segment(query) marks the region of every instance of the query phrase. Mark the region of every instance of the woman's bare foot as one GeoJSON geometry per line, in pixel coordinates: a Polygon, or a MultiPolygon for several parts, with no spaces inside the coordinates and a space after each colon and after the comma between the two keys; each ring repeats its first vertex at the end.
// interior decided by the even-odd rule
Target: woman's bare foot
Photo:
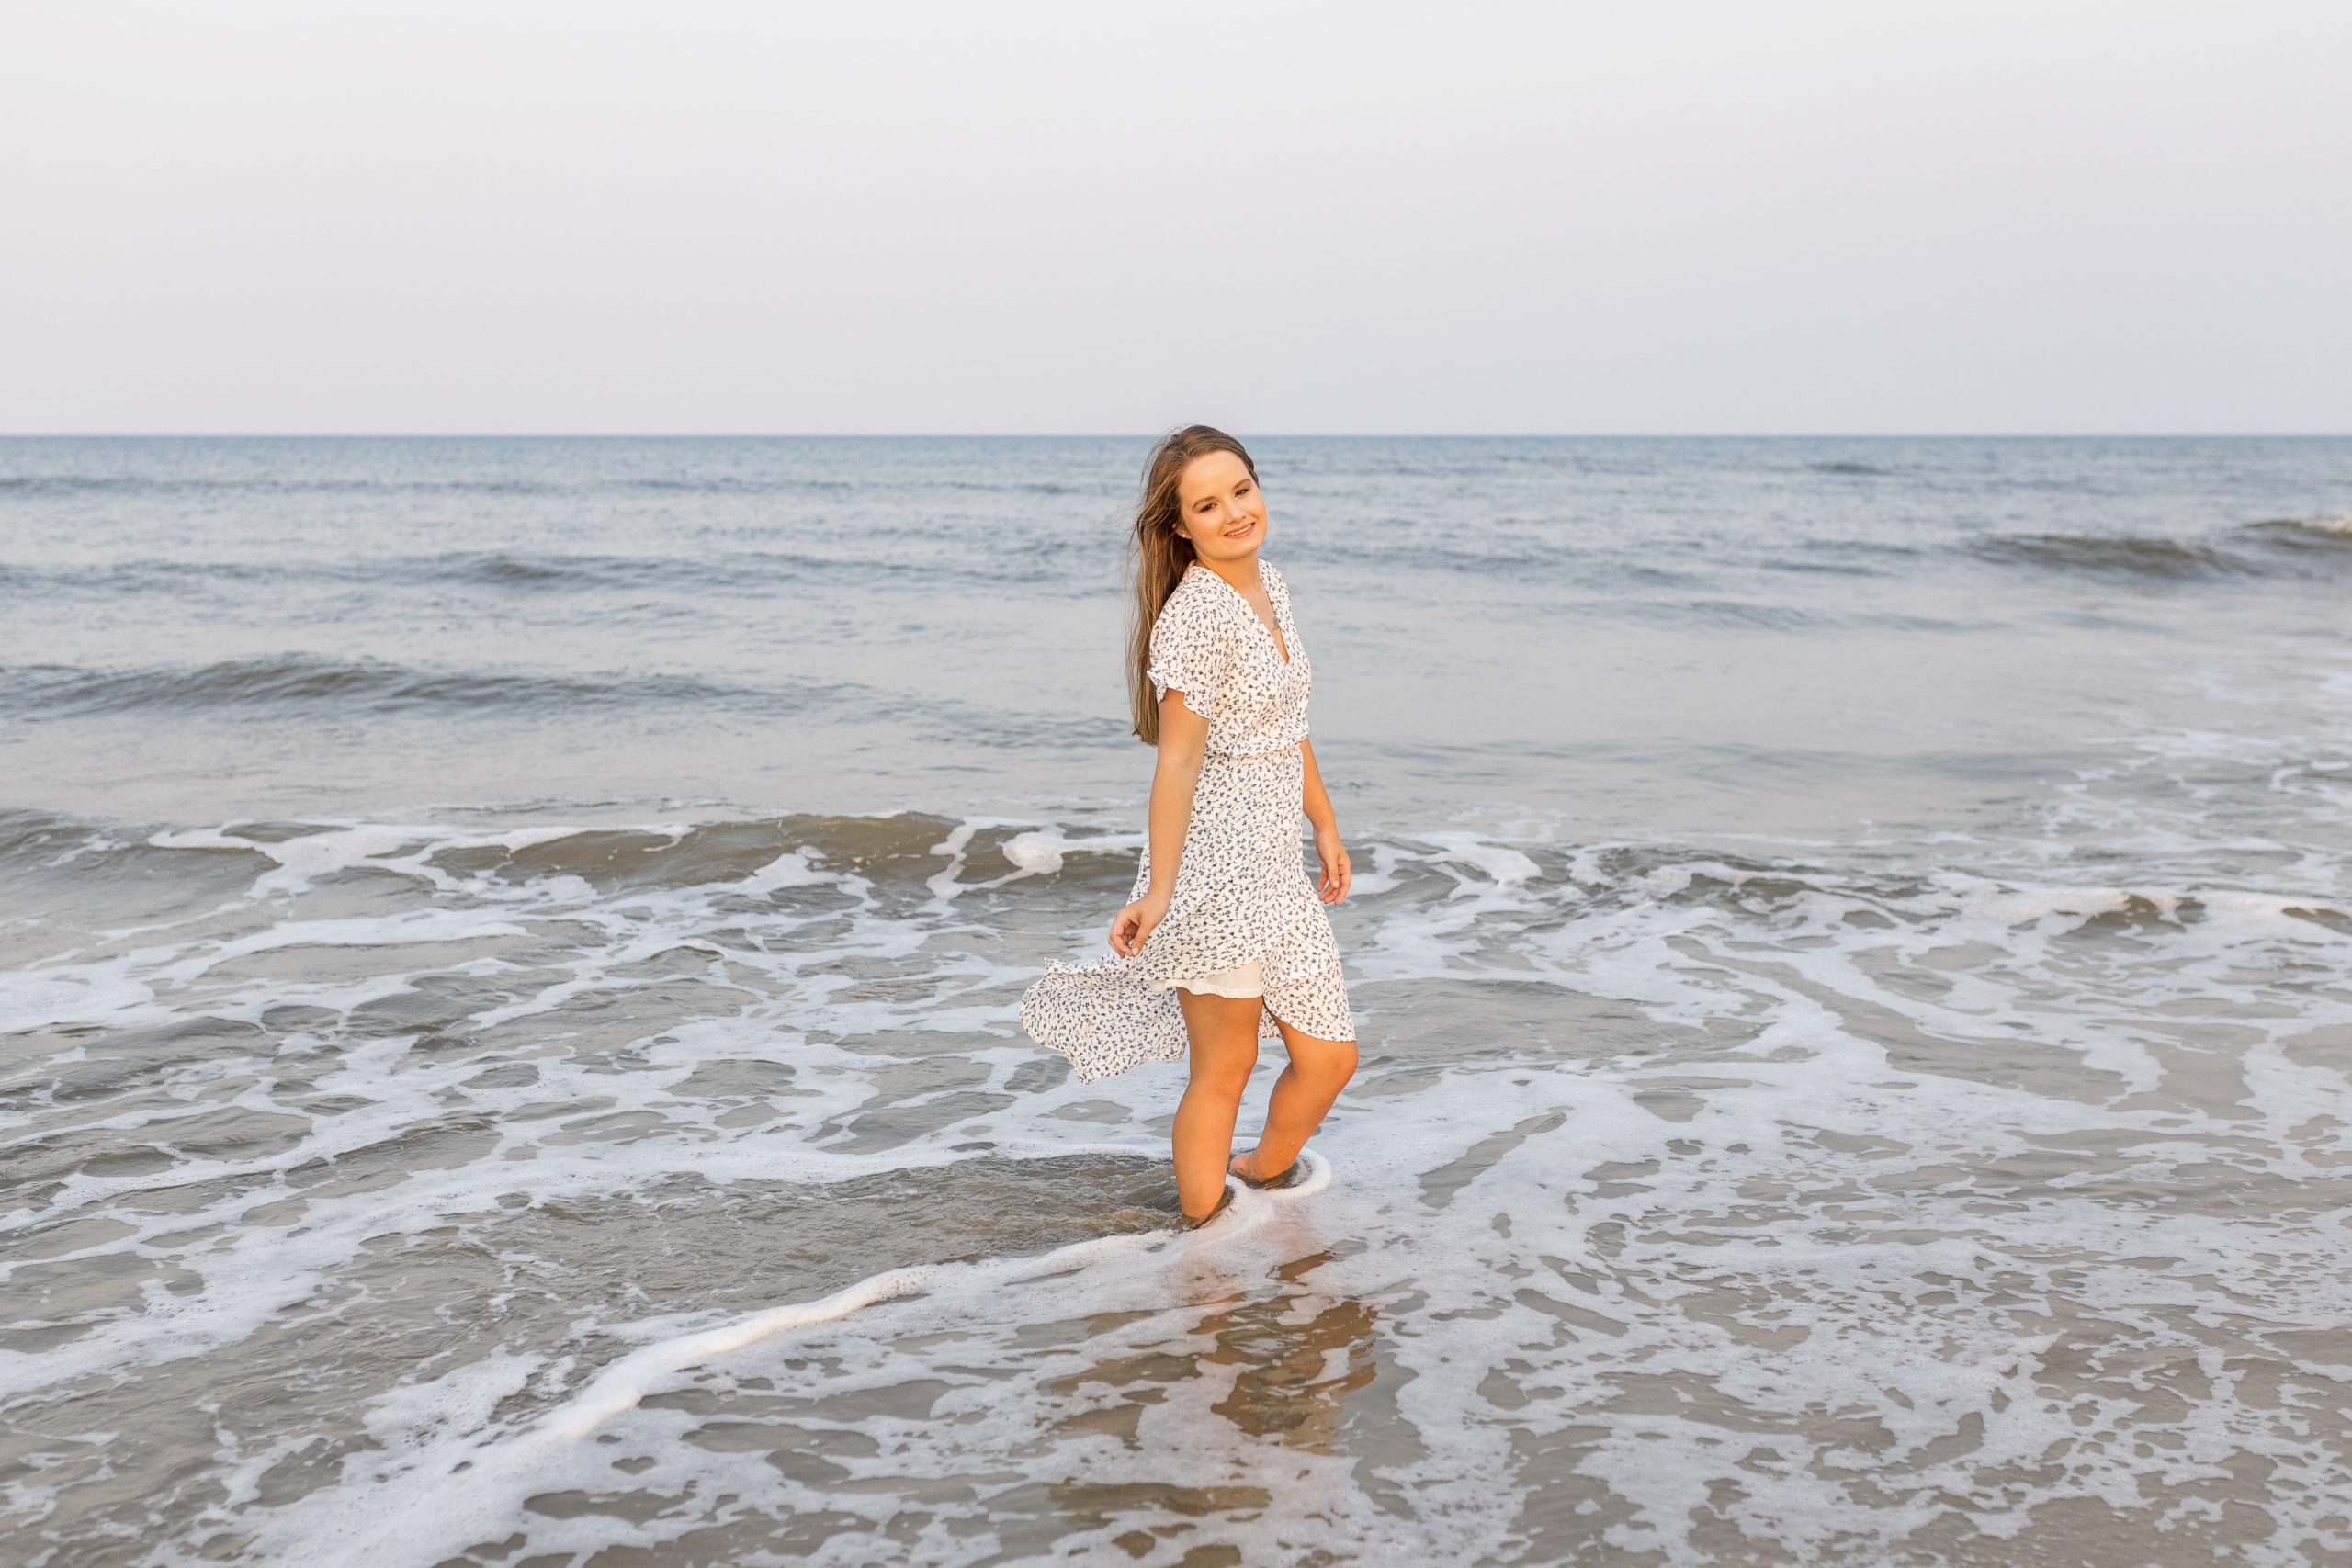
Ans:
{"type": "Polygon", "coordinates": [[[1183,1230],[1196,1230],[1205,1225],[1224,1212],[1233,1202],[1234,1190],[1228,1186],[1223,1189],[1216,1203],[1208,1213],[1197,1218],[1187,1215],[1181,1215],[1183,1230]]]}
{"type": "Polygon", "coordinates": [[[1228,1167],[1230,1172],[1253,1188],[1263,1188],[1286,1185],[1286,1179],[1296,1168],[1296,1161],[1283,1170],[1273,1172],[1261,1172],[1257,1159],[1258,1150],[1253,1149],[1234,1156],[1228,1167]]]}

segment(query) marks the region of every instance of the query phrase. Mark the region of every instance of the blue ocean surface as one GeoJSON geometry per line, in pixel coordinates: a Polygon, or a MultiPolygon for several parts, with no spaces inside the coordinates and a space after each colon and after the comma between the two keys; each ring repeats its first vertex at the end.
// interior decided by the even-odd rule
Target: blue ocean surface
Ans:
{"type": "Polygon", "coordinates": [[[1316,1143],[1315,1179],[1178,1234],[1164,1142],[1182,1074],[1170,1064],[1087,1087],[1017,1031],[1017,998],[1047,960],[1091,956],[1133,873],[1151,758],[1125,723],[1121,550],[1143,439],[33,439],[0,446],[0,1564],[1187,1563],[2309,1563],[2352,1552],[2352,439],[1253,439],[1314,678],[1314,740],[1360,875],[1339,911],[1364,1066],[1316,1143]]]}

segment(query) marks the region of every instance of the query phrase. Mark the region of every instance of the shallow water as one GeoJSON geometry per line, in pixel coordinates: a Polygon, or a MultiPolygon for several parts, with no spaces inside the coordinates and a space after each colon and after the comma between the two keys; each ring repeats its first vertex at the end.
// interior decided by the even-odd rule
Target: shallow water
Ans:
{"type": "Polygon", "coordinates": [[[1132,873],[1148,758],[1118,735],[1114,513],[1136,449],[1124,442],[0,442],[0,1062],[6,1102],[0,1562],[74,1563],[1353,1562],[2310,1563],[2352,1551],[2352,985],[2351,442],[1264,442],[1275,542],[1317,665],[1317,743],[1363,874],[1339,915],[1365,1067],[1321,1135],[1317,1180],[1178,1235],[1164,1160],[1172,1068],[1080,1087],[1012,1028],[1018,993],[1046,958],[1089,952],[1132,873]]]}

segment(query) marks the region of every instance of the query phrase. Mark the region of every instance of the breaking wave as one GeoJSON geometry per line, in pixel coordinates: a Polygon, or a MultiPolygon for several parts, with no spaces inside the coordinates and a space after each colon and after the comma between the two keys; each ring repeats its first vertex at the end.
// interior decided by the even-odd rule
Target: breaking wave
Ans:
{"type": "Polygon", "coordinates": [[[2256,563],[2211,546],[2163,538],[2048,536],[2000,536],[1974,546],[1972,553],[1987,561],[2099,574],[2173,581],[2260,575],[2263,569],[2256,563]]]}
{"type": "Polygon", "coordinates": [[[735,691],[694,678],[657,675],[564,676],[483,671],[438,671],[371,660],[332,660],[300,653],[183,666],[101,671],[70,666],[25,666],[0,671],[0,710],[32,716],[91,716],[147,712],[320,705],[363,712],[428,708],[458,711],[582,705],[673,704],[752,697],[768,705],[791,705],[792,694],[735,691]]]}
{"type": "Polygon", "coordinates": [[[2301,578],[2339,573],[2352,547],[2352,518],[2321,517],[2268,521],[2237,527],[2217,536],[2192,539],[2139,536],[2001,535],[1968,546],[1968,552],[1983,561],[2117,578],[2174,582],[2267,578],[2301,578]]]}

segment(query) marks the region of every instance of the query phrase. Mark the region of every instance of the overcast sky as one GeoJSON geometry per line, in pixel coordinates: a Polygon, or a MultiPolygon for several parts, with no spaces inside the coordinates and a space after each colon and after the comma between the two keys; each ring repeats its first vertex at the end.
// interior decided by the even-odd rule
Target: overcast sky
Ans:
{"type": "Polygon", "coordinates": [[[1208,4],[594,3],[0,3],[0,430],[117,432],[1145,432],[1193,417],[1271,433],[2352,431],[2352,4],[2072,3],[1208,4]]]}

